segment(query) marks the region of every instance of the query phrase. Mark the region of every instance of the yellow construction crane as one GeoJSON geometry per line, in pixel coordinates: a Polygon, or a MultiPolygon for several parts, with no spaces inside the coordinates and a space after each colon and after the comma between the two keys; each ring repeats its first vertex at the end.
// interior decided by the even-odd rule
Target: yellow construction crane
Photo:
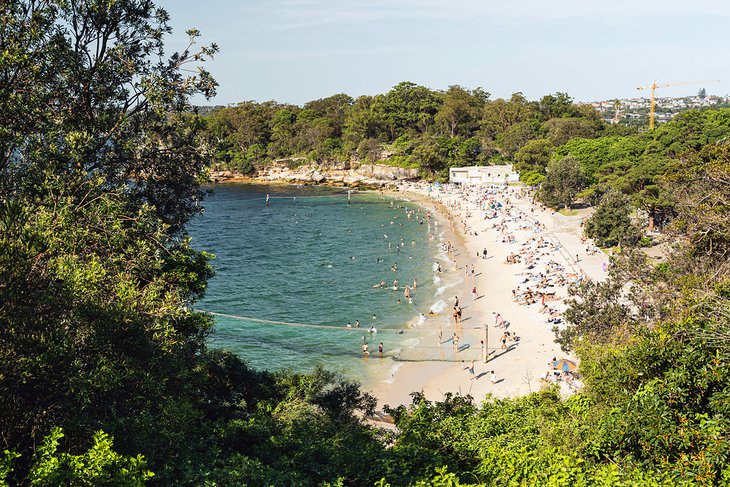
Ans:
{"type": "Polygon", "coordinates": [[[694,84],[709,83],[720,82],[720,80],[700,80],[698,81],[680,82],[676,83],[662,84],[657,84],[655,80],[650,86],[641,87],[637,87],[638,90],[651,89],[650,114],[650,130],[654,130],[655,110],[655,92],[656,88],[661,88],[679,86],[694,84]]]}

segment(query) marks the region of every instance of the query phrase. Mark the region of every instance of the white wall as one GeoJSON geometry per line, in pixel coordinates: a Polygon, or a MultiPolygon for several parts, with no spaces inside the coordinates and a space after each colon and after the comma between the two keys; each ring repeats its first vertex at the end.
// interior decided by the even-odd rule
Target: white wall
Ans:
{"type": "Polygon", "coordinates": [[[468,183],[491,184],[517,181],[519,178],[518,174],[513,171],[511,166],[507,165],[500,165],[498,166],[478,166],[468,167],[450,168],[449,175],[449,181],[453,183],[468,183]]]}

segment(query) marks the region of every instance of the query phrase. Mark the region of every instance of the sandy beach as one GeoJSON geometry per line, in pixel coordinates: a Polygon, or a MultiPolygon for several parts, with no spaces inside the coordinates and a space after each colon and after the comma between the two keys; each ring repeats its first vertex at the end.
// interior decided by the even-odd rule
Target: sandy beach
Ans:
{"type": "MultiPolygon", "coordinates": [[[[444,313],[451,315],[456,295],[462,310],[462,322],[458,325],[442,316],[437,320],[444,336],[439,340],[436,323],[425,323],[430,330],[436,354],[424,360],[412,360],[404,356],[391,382],[379,384],[370,391],[378,400],[379,406],[409,404],[412,392],[422,392],[428,400],[442,400],[447,393],[470,395],[479,403],[489,395],[500,398],[522,395],[537,390],[548,381],[559,382],[566,393],[578,384],[554,375],[550,365],[553,358],[574,358],[562,352],[555,342],[553,326],[563,326],[562,314],[569,284],[579,279],[602,279],[606,274],[603,269],[607,258],[601,251],[595,251],[591,241],[581,241],[580,217],[563,215],[533,204],[529,193],[520,186],[461,186],[445,185],[435,189],[423,183],[402,184],[400,190],[425,207],[441,212],[442,219],[449,227],[445,232],[454,249],[448,255],[454,272],[462,272],[464,283],[443,293],[449,304],[444,313]],[[483,345],[486,327],[488,359],[485,364],[483,345]],[[451,341],[454,333],[458,336],[457,346],[451,341]],[[476,300],[471,292],[477,289],[476,300]]],[[[420,341],[432,339],[426,333],[420,341]]]]}

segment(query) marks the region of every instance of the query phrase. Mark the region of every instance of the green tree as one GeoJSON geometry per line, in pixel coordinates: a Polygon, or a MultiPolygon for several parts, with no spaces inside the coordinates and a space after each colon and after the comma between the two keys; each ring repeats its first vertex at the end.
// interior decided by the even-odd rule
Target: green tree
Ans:
{"type": "Polygon", "coordinates": [[[511,126],[497,137],[497,143],[507,157],[514,157],[515,154],[530,141],[538,138],[538,126],[536,122],[532,121],[526,121],[511,125],[511,126]]]}
{"type": "Polygon", "coordinates": [[[602,198],[595,212],[586,222],[584,228],[586,236],[594,239],[599,246],[608,247],[619,245],[635,245],[641,237],[641,231],[631,219],[631,215],[633,208],[629,197],[617,190],[609,190],[602,198]]]}
{"type": "Polygon", "coordinates": [[[478,88],[472,92],[458,85],[451,85],[444,95],[442,103],[437,112],[434,119],[435,123],[442,127],[452,137],[459,135],[467,136],[473,134],[478,125],[478,122],[481,117],[481,111],[488,98],[489,94],[478,88]]]}
{"type": "Polygon", "coordinates": [[[384,95],[375,96],[372,108],[387,129],[389,136],[389,140],[394,140],[404,133],[408,132],[416,135],[424,133],[433,126],[435,116],[439,108],[441,101],[437,93],[425,87],[409,82],[401,82],[384,95]]]}
{"type": "Polygon", "coordinates": [[[515,169],[520,172],[529,171],[535,171],[539,173],[544,174],[552,153],[555,147],[549,140],[543,139],[538,139],[529,141],[515,153],[514,157],[515,161],[515,169]]]}
{"type": "Polygon", "coordinates": [[[579,161],[571,156],[561,158],[552,161],[548,164],[546,177],[542,183],[538,195],[544,202],[551,206],[569,208],[572,204],[576,195],[585,187],[585,178],[582,170],[579,161]]]}
{"type": "Polygon", "coordinates": [[[538,103],[538,109],[542,120],[548,120],[553,118],[574,117],[579,113],[577,107],[573,104],[573,100],[567,93],[557,92],[556,93],[543,96],[538,103]]]}
{"type": "Polygon", "coordinates": [[[531,120],[535,120],[537,116],[537,109],[536,104],[528,101],[522,93],[514,93],[509,100],[499,99],[493,101],[487,102],[483,110],[483,116],[480,123],[482,135],[486,140],[496,140],[499,135],[503,133],[513,125],[531,120]]]}
{"type": "Polygon", "coordinates": [[[543,124],[542,128],[546,133],[546,138],[550,140],[554,146],[564,145],[567,141],[576,138],[595,138],[598,134],[600,127],[600,122],[584,118],[569,117],[571,118],[553,118],[548,120],[543,124]]]}
{"type": "MultiPolygon", "coordinates": [[[[90,486],[119,486],[132,487],[145,485],[147,480],[153,478],[153,473],[146,469],[146,463],[142,456],[125,457],[112,450],[113,440],[101,431],[94,433],[93,442],[89,450],[79,455],[75,455],[58,451],[60,441],[64,436],[60,428],[54,428],[42,441],[36,450],[27,480],[27,485],[37,487],[62,485],[75,487],[90,486]]],[[[0,484],[8,481],[7,477],[0,470],[0,484]]],[[[11,460],[18,457],[6,452],[5,457],[11,460]]]]}
{"type": "Polygon", "coordinates": [[[2,103],[10,103],[18,116],[3,129],[0,171],[0,386],[0,426],[2,441],[22,455],[13,476],[28,473],[30,451],[53,426],[63,426],[69,451],[84,449],[95,430],[103,429],[116,437],[122,455],[143,453],[156,467],[175,457],[161,477],[190,460],[195,447],[188,429],[176,430],[181,424],[198,423],[202,413],[189,406],[196,392],[195,363],[203,349],[210,319],[187,309],[203,293],[209,272],[208,255],[193,250],[184,234],[184,225],[200,208],[199,182],[204,178],[208,156],[201,149],[203,120],[192,112],[189,96],[213,94],[216,82],[195,66],[215,52],[214,47],[192,51],[197,32],[190,31],[191,47],[164,60],[163,40],[170,32],[167,13],[147,0],[112,1],[80,0],[54,3],[16,0],[8,4],[0,24],[0,38],[8,48],[24,55],[0,63],[0,77],[29,82],[3,85],[2,103]],[[16,93],[29,103],[14,107],[16,93]]]}

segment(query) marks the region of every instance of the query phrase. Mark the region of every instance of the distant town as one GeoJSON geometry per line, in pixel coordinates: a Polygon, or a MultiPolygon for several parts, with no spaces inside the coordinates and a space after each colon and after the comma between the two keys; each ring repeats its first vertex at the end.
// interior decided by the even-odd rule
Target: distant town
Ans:
{"type": "MultiPolygon", "coordinates": [[[[650,98],[638,98],[617,99],[589,102],[602,116],[607,123],[618,123],[630,125],[645,125],[649,116],[650,98]]],[[[730,96],[707,95],[702,88],[696,96],[676,97],[656,97],[655,113],[657,124],[671,120],[677,113],[690,109],[710,107],[717,108],[730,106],[730,96]]]]}

